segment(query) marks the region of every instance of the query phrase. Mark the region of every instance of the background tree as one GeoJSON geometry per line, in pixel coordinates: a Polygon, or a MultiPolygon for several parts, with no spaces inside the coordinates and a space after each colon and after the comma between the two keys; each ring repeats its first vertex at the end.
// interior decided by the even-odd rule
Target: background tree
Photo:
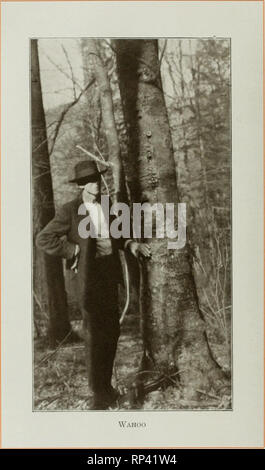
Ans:
{"type": "Polygon", "coordinates": [[[230,192],[231,174],[230,98],[230,44],[228,40],[213,40],[203,39],[195,41],[181,39],[175,42],[169,40],[164,57],[162,72],[167,91],[165,95],[173,140],[179,191],[182,201],[186,202],[189,209],[189,238],[194,274],[200,307],[206,318],[208,335],[215,355],[225,368],[230,368],[231,318],[231,282],[230,261],[231,239],[231,196],[230,192]]]}
{"type": "Polygon", "coordinates": [[[49,321],[49,327],[48,332],[50,345],[53,347],[61,341],[71,332],[71,328],[67,313],[67,303],[64,282],[63,269],[61,260],[42,253],[35,245],[35,238],[37,234],[51,219],[54,215],[54,206],[52,185],[45,120],[42,97],[40,78],[37,40],[31,40],[31,91],[32,97],[31,101],[32,131],[32,179],[33,201],[33,264],[34,270],[33,283],[33,287],[35,306],[48,313],[49,321]]]}

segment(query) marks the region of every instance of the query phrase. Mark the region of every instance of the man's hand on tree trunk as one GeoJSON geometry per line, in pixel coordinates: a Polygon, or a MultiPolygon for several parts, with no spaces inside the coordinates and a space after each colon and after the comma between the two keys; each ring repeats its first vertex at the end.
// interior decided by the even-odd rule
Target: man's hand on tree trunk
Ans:
{"type": "Polygon", "coordinates": [[[151,256],[151,250],[149,245],[145,243],[139,243],[135,241],[131,241],[129,244],[129,249],[134,256],[137,257],[142,256],[148,258],[152,257],[151,256]]]}

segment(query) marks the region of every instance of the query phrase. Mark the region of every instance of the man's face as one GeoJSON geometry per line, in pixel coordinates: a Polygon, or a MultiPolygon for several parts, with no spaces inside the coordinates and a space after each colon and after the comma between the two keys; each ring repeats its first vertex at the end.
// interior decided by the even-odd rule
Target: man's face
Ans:
{"type": "Polygon", "coordinates": [[[96,181],[90,182],[84,185],[80,185],[79,187],[83,189],[85,193],[93,196],[97,196],[100,192],[100,180],[98,180],[96,181]]]}

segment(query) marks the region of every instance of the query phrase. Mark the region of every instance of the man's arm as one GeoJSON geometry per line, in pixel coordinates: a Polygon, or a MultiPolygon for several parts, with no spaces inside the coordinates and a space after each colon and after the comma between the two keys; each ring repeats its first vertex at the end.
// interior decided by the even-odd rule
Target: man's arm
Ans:
{"type": "Polygon", "coordinates": [[[36,246],[40,249],[50,255],[62,257],[67,259],[71,259],[75,256],[76,244],[68,241],[66,237],[70,230],[70,215],[64,205],[61,209],[59,209],[55,216],[37,236],[36,239],[36,246]]]}
{"type": "Polygon", "coordinates": [[[152,257],[151,256],[151,250],[149,245],[145,243],[140,242],[140,243],[136,241],[131,238],[125,238],[121,236],[119,239],[116,239],[116,243],[118,248],[122,250],[127,250],[131,253],[136,257],[142,256],[148,258],[152,257]]]}

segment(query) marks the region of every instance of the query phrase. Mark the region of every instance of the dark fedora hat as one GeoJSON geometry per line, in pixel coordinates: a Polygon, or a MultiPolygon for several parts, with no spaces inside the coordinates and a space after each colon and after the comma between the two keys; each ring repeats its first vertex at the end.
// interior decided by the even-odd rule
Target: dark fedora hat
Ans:
{"type": "Polygon", "coordinates": [[[105,173],[108,170],[106,169],[99,171],[97,165],[94,161],[90,160],[86,160],[80,162],[75,165],[74,170],[74,178],[68,181],[70,182],[80,184],[85,184],[92,181],[99,179],[101,174],[105,173]]]}

